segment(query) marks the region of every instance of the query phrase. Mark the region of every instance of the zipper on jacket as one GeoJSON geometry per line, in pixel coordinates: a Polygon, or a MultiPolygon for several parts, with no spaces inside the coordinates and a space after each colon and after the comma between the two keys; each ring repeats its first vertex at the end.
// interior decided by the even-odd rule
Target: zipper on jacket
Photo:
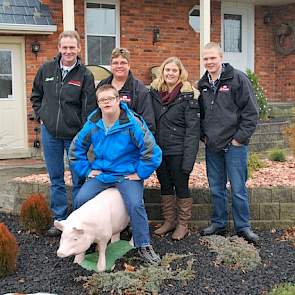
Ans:
{"type": "MultiPolygon", "coordinates": [[[[61,101],[60,96],[61,98],[61,93],[63,85],[64,84],[62,80],[61,80],[60,84],[60,88],[58,94],[58,106],[59,104],[58,111],[56,125],[56,137],[58,137],[58,125],[60,114],[61,105],[61,101]]],[[[59,76],[60,78],[61,76],[61,72],[59,76]]]]}

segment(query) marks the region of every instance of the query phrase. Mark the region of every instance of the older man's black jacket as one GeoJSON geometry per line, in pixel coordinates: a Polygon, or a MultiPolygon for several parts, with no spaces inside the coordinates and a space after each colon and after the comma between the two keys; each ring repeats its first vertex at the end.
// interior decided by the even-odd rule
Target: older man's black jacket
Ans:
{"type": "Polygon", "coordinates": [[[73,69],[69,72],[62,81],[60,65],[60,54],[54,60],[44,63],[39,69],[35,77],[32,90],[31,101],[35,114],[35,118],[39,121],[41,120],[48,130],[54,137],[62,139],[72,139],[82,127],[86,120],[88,115],[97,107],[96,102],[94,79],[92,74],[81,62],[79,58],[77,63],[73,69]]]}
{"type": "Polygon", "coordinates": [[[223,149],[234,139],[243,144],[248,144],[251,136],[255,130],[259,114],[256,100],[251,83],[246,75],[242,72],[233,68],[230,64],[224,64],[224,70],[221,75],[217,90],[215,94],[208,80],[208,72],[205,73],[197,85],[200,92],[200,97],[199,99],[201,115],[201,138],[203,141],[206,137],[206,143],[209,149],[213,151],[219,151],[223,149]]]}

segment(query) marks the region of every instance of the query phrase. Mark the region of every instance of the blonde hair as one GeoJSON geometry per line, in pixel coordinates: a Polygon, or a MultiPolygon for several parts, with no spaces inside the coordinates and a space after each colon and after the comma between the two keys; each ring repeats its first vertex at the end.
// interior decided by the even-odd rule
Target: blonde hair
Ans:
{"type": "Polygon", "coordinates": [[[130,58],[130,53],[128,49],[124,48],[117,48],[113,49],[113,50],[111,54],[111,58],[110,62],[112,62],[113,59],[121,56],[121,57],[125,59],[129,62],[130,58]]]}
{"type": "Polygon", "coordinates": [[[163,92],[168,91],[168,87],[164,79],[164,74],[163,76],[164,69],[167,64],[174,63],[178,68],[180,73],[178,81],[183,83],[187,81],[188,77],[188,73],[184,67],[180,59],[176,57],[168,57],[161,65],[159,71],[160,75],[159,75],[157,87],[156,87],[158,91],[163,92]]]}
{"type": "Polygon", "coordinates": [[[60,34],[58,40],[58,44],[60,44],[62,38],[67,38],[65,37],[73,38],[77,40],[77,44],[79,48],[80,44],[80,37],[77,31],[65,31],[61,33],[60,34]]]}
{"type": "Polygon", "coordinates": [[[223,56],[223,51],[219,43],[215,42],[211,42],[207,43],[204,47],[204,49],[213,49],[211,48],[217,49],[219,54],[221,55],[219,56],[223,56]]]}

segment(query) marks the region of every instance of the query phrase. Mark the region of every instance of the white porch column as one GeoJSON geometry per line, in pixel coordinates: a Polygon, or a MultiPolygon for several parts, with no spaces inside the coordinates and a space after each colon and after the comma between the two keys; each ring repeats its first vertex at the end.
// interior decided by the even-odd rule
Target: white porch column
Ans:
{"type": "Polygon", "coordinates": [[[211,12],[210,8],[211,0],[200,0],[200,77],[202,76],[205,70],[204,69],[202,61],[202,57],[203,49],[204,45],[210,42],[210,38],[211,32],[210,34],[211,28],[211,12]]]}
{"type": "Polygon", "coordinates": [[[64,0],[62,1],[63,5],[63,25],[64,31],[69,30],[75,30],[74,11],[74,0],[64,0]]]}

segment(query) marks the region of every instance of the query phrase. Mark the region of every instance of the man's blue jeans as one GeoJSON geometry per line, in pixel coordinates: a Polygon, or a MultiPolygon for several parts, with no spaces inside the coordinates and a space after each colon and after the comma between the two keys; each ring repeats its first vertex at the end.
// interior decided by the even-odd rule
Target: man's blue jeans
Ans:
{"type": "Polygon", "coordinates": [[[212,196],[213,202],[213,212],[211,220],[217,227],[225,227],[228,221],[227,202],[227,194],[226,185],[228,178],[231,184],[232,202],[232,212],[235,230],[238,232],[246,228],[250,228],[249,219],[250,212],[249,207],[248,193],[246,186],[247,174],[248,168],[247,164],[248,160],[248,146],[245,145],[239,146],[230,145],[222,151],[218,152],[212,152],[206,146],[206,159],[207,175],[212,196]]]}
{"type": "Polygon", "coordinates": [[[78,208],[86,202],[96,196],[97,194],[110,187],[116,187],[120,191],[125,205],[129,214],[131,223],[133,238],[135,247],[141,247],[150,245],[150,237],[148,221],[143,199],[143,191],[144,187],[142,181],[129,180],[125,179],[119,182],[113,183],[104,183],[94,178],[87,180],[80,190],[77,196],[77,206],[78,208]]]}
{"type": "MultiPolygon", "coordinates": [[[[68,211],[67,196],[65,183],[64,178],[64,172],[65,168],[64,163],[64,149],[68,155],[71,140],[58,139],[51,135],[46,128],[44,124],[41,124],[41,132],[43,148],[44,155],[47,168],[51,184],[50,190],[51,202],[51,209],[53,213],[53,218],[56,220],[62,220],[67,218],[68,211]]],[[[76,202],[75,200],[78,192],[85,180],[81,178],[71,168],[72,181],[73,185],[72,190],[72,198],[73,208],[76,209],[76,202]]]]}

